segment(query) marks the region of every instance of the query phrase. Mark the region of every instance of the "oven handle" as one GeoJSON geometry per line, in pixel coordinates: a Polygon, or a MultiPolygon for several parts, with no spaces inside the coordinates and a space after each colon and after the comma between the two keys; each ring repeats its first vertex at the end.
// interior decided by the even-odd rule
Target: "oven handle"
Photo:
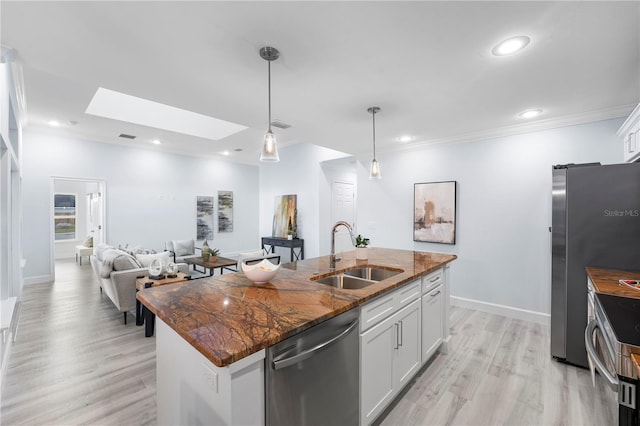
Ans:
{"type": "Polygon", "coordinates": [[[592,337],[595,332],[599,327],[595,319],[589,322],[585,331],[585,344],[588,356],[595,366],[598,371],[605,377],[610,387],[617,393],[619,385],[618,378],[607,369],[601,359],[599,358],[594,345],[592,337]]]}

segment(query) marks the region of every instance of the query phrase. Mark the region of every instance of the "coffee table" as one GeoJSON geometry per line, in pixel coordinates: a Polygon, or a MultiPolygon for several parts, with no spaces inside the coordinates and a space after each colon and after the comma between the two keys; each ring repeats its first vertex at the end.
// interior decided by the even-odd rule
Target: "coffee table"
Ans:
{"type": "Polygon", "coordinates": [[[224,268],[232,266],[236,266],[237,262],[236,260],[219,256],[216,256],[214,261],[212,258],[205,262],[202,257],[193,257],[184,259],[184,263],[200,266],[209,270],[209,275],[212,276],[216,268],[220,268],[221,275],[224,271],[224,268]]]}
{"type": "MultiPolygon", "coordinates": [[[[155,279],[151,279],[147,276],[136,279],[136,292],[148,288],[156,287],[169,284],[173,284],[186,281],[189,279],[187,274],[178,271],[176,278],[166,278],[159,280],[155,279]]],[[[140,326],[145,324],[145,337],[150,337],[154,334],[155,315],[149,310],[136,298],[136,325],[140,326]]]]}

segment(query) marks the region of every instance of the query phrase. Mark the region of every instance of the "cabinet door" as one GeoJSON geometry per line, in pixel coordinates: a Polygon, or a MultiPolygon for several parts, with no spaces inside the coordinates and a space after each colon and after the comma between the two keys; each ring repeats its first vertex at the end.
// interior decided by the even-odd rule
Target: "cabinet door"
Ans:
{"type": "Polygon", "coordinates": [[[435,352],[442,341],[442,296],[441,287],[437,287],[426,294],[422,296],[422,363],[424,364],[435,352]]]}
{"type": "Polygon", "coordinates": [[[360,374],[361,393],[360,414],[361,424],[370,424],[392,399],[394,395],[393,364],[397,343],[397,326],[394,315],[368,330],[360,336],[360,351],[361,355],[360,374]]]}
{"type": "Polygon", "coordinates": [[[420,298],[402,310],[395,315],[395,323],[398,324],[397,328],[399,332],[394,369],[394,376],[396,380],[395,390],[401,390],[406,384],[415,374],[421,366],[421,328],[420,324],[421,318],[421,309],[420,298]]]}

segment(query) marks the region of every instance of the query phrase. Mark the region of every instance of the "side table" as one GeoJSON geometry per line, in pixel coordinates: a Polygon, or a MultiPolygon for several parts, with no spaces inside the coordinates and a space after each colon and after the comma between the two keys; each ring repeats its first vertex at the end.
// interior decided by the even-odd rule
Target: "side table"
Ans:
{"type": "MultiPolygon", "coordinates": [[[[140,291],[146,288],[156,287],[169,284],[173,284],[186,281],[190,279],[188,275],[179,271],[176,278],[166,278],[158,280],[150,279],[148,275],[143,276],[136,279],[136,292],[140,291]]],[[[136,325],[140,326],[144,324],[145,326],[145,337],[150,337],[154,334],[155,314],[149,310],[136,298],[136,325]]]]}
{"type": "Polygon", "coordinates": [[[75,246],[76,252],[75,258],[77,263],[79,259],[79,263],[81,267],[82,265],[82,257],[85,256],[89,257],[93,252],[93,248],[84,246],[85,245],[77,245],[75,246]]]}

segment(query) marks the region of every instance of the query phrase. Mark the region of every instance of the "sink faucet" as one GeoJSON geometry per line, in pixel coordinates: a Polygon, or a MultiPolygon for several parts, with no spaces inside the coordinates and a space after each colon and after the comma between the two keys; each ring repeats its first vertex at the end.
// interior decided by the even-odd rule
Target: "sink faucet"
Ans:
{"type": "Polygon", "coordinates": [[[336,261],[341,259],[338,259],[335,253],[335,236],[338,226],[344,226],[348,230],[353,244],[355,247],[355,239],[352,226],[348,222],[344,221],[339,221],[332,227],[331,240],[330,267],[330,269],[336,269],[336,261]]]}

